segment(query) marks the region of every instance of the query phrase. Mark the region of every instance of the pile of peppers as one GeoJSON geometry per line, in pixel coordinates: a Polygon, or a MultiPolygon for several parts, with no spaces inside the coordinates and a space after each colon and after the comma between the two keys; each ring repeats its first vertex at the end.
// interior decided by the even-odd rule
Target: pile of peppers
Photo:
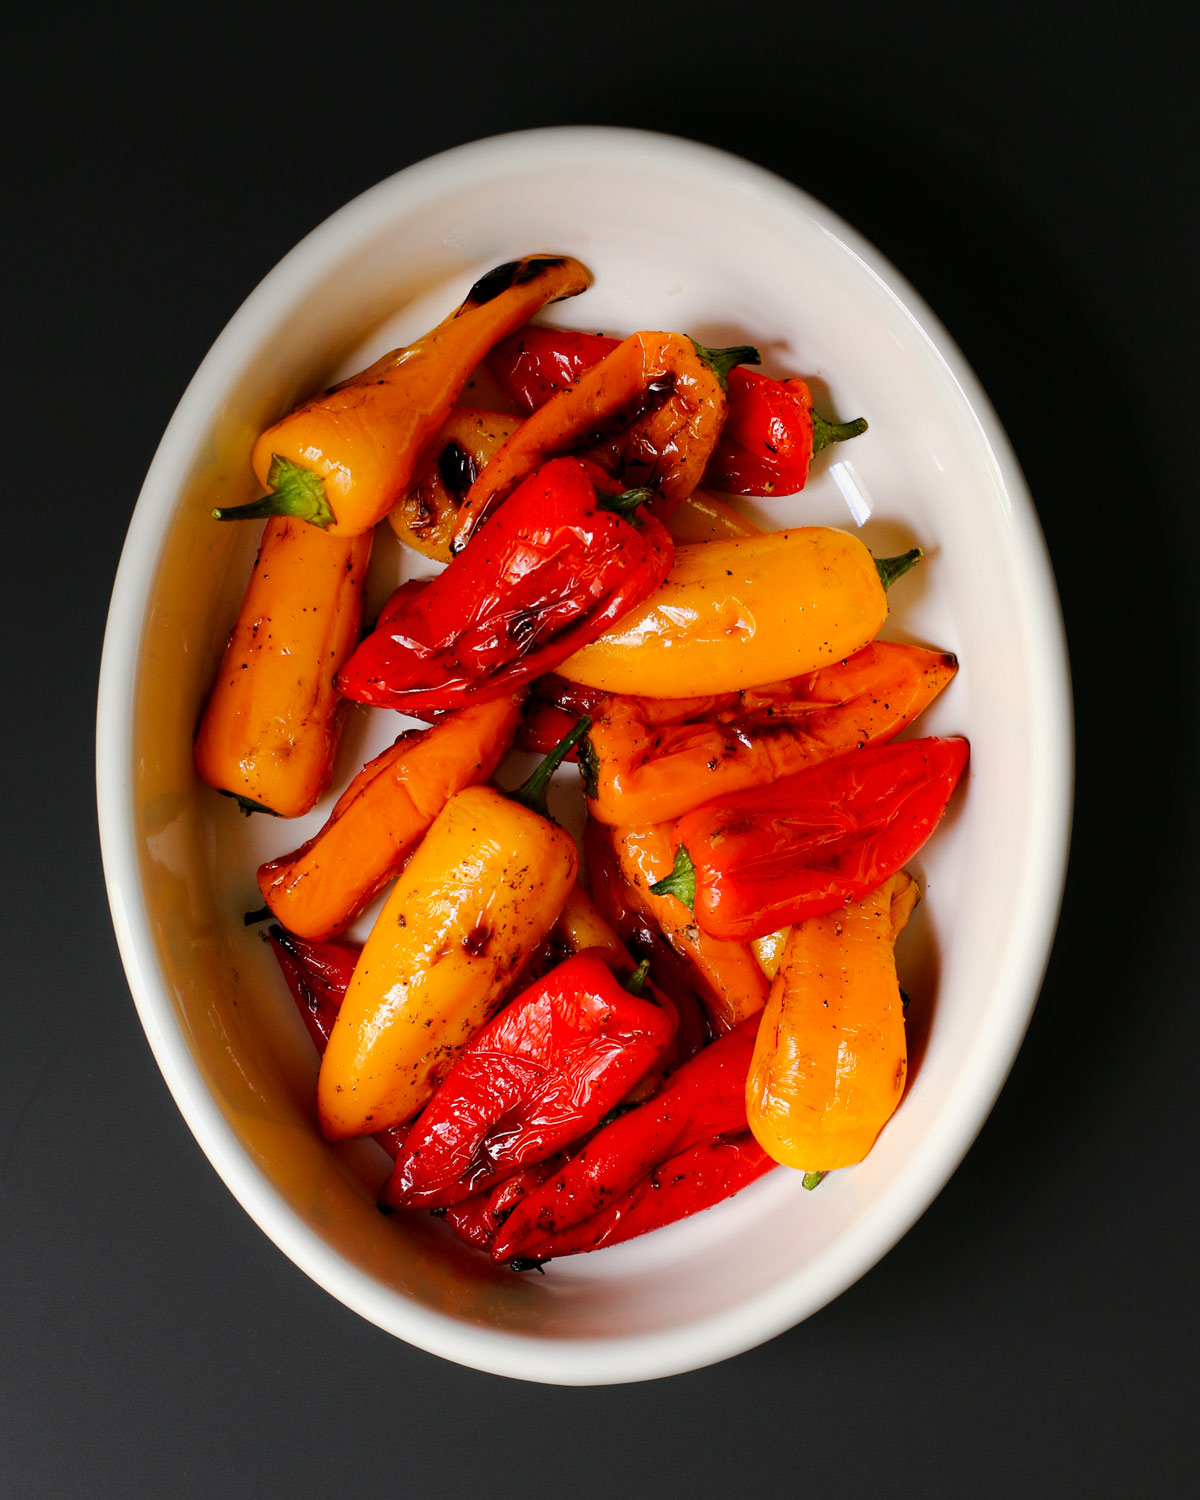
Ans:
{"type": "Polygon", "coordinates": [[[548,303],[586,291],[591,273],[569,256],[539,253],[494,268],[430,334],[280,417],[255,444],[252,469],[266,495],[213,509],[218,521],[267,519],[262,548],[196,735],[196,770],[244,809],[298,817],[327,792],[346,715],[399,711],[418,721],[350,779],[319,830],[257,871],[265,935],[319,1056],[318,1121],[330,1141],[370,1134],[393,1160],[378,1200],[387,1215],[430,1214],[493,1261],[520,1271],[629,1239],[714,1206],[784,1162],[810,1187],[868,1151],[904,1090],[904,1021],[891,947],[918,897],[906,867],[942,818],[968,763],[967,741],[951,735],[896,740],[956,676],[951,653],[878,639],[892,585],[921,555],[874,560],[856,537],[816,526],[767,533],[722,496],[774,497],[803,490],[823,449],[867,430],[820,416],[804,379],[764,375],[752,346],[713,351],[681,332],[639,331],[622,340],[528,323],[548,303]],[[374,528],[384,520],[405,544],[447,565],[435,577],[402,582],[359,638],[374,528]],[[546,799],[551,775],[569,757],[580,768],[582,839],[561,828],[546,799]],[[507,793],[504,759],[512,746],[546,757],[521,788],[507,793]]]}

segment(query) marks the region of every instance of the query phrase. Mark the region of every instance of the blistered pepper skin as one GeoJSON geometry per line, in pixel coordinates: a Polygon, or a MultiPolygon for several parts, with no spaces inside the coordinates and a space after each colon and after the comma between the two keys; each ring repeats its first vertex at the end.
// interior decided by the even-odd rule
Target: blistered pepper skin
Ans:
{"type": "Polygon", "coordinates": [[[625,619],[555,668],[560,677],[612,693],[674,698],[735,691],[795,677],[845,659],[874,639],[888,615],[887,597],[872,556],[858,538],[835,528],[808,527],[678,547],[667,580],[625,619]]]}
{"type": "Polygon", "coordinates": [[[471,787],[455,795],[435,821],[395,885],[365,945],[323,1059],[318,1088],[318,1108],[322,1131],[331,1141],[372,1132],[410,1119],[428,1100],[470,1037],[486,1022],[556,920],[574,884],[577,868],[575,844],[561,828],[489,787],[471,787]]]}

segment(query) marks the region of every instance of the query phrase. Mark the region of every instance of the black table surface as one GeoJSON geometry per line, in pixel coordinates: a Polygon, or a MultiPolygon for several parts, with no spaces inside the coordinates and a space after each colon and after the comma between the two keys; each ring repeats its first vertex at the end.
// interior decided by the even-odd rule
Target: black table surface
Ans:
{"type": "Polygon", "coordinates": [[[15,344],[5,363],[6,909],[12,951],[0,1088],[0,1495],[16,1497],[438,1493],[622,1495],[1172,1495],[1192,1492],[1197,1016],[1193,758],[1197,682],[1190,631],[1198,536],[1194,438],[1197,385],[1195,20],[1185,6],[864,4],[840,10],[774,3],[737,9],[611,4],[600,10],[367,7],[326,16],[184,13],[168,19],[25,17],[7,52],[6,316],[15,344]],[[993,1115],[944,1193],[885,1260],[828,1308],[762,1348],[709,1369],[651,1384],[557,1390],[466,1371],[406,1346],[362,1321],[305,1278],[258,1230],[217,1178],[174,1107],[137,1022],[112,935],[100,871],[92,772],[95,689],[108,594],[140,479],[186,382],[239,302],[302,235],[358,191],[438,149],[505,130],[566,122],[633,125],[689,136],[739,152],[801,185],[865,233],[927,299],[967,355],[1008,429],[1036,500],[1060,583],[1072,654],[1078,735],[1077,819],[1061,926],[1030,1033],[993,1115]]]}

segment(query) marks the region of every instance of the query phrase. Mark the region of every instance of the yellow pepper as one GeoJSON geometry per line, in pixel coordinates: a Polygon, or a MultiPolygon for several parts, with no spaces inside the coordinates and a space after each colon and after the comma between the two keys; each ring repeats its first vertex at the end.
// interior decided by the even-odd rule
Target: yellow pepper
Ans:
{"type": "Polygon", "coordinates": [[[830,914],[793,925],[764,1011],[747,1080],[747,1117],[754,1136],[775,1161],[813,1174],[861,1162],[902,1098],[907,1060],[902,999],[897,982],[893,945],[918,899],[917,883],[900,871],[864,899],[830,914]]]}
{"type": "Polygon", "coordinates": [[[888,615],[886,586],[921,555],[916,549],[900,558],[876,561],[857,537],[833,528],[807,527],[676,547],[674,563],[664,584],[618,624],[555,669],[568,680],[611,693],[673,698],[742,690],[811,672],[850,656],[873,639],[888,615]]]}
{"type": "Polygon", "coordinates": [[[590,272],[571,257],[533,256],[498,267],[477,282],[458,311],[412,345],[390,352],[354,377],[306,401],[262,434],[252,451],[253,472],[270,493],[249,505],[213,511],[221,521],[288,514],[341,537],[363,533],[383,519],[408,488],[426,449],[435,439],[474,368],[497,341],[518,328],[547,303],[577,294],[590,285],[590,272]]]}
{"type": "Polygon", "coordinates": [[[318,1112],[323,1133],[330,1141],[375,1132],[406,1122],[426,1103],[466,1042],[488,1020],[558,918],[574,888],[578,862],[574,840],[542,814],[545,781],[588,723],[583,719],[514,798],[484,786],[469,787],[450,798],[396,882],[361,952],[323,1057],[318,1083],[318,1112]]]}

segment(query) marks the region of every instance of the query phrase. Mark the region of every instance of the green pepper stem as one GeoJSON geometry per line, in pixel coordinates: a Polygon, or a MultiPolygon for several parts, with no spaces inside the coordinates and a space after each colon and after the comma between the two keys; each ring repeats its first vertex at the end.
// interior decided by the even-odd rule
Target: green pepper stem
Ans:
{"type": "Polygon", "coordinates": [[[810,1191],[816,1188],[827,1174],[825,1171],[811,1171],[804,1174],[802,1181],[802,1185],[804,1189],[810,1191]]]}
{"type": "Polygon", "coordinates": [[[640,996],[650,970],[651,965],[649,959],[643,959],[637,967],[623,982],[623,987],[626,991],[635,996],[640,996]]]}
{"type": "Polygon", "coordinates": [[[584,785],[585,797],[594,800],[598,795],[598,780],[601,767],[599,757],[586,733],[579,741],[577,747],[577,757],[584,785]]]}
{"type": "Polygon", "coordinates": [[[324,480],[311,470],[293,463],[279,455],[273,453],[267,482],[271,492],[255,501],[239,506],[214,508],[211,515],[219,521],[258,519],[268,517],[287,517],[305,521],[324,530],[337,521],[326,497],[324,480]]]}
{"type": "Polygon", "coordinates": [[[584,714],[576,723],[570,732],[564,736],[524,783],[518,788],[508,794],[510,799],[523,805],[541,816],[548,818],[547,793],[551,777],[573,747],[581,740],[591,725],[592,719],[584,714]]]}
{"type": "Polygon", "coordinates": [[[679,900],[690,909],[694,909],[696,886],[696,876],[695,867],[685,847],[681,845],[677,851],[673,868],[667,876],[649,887],[650,893],[657,896],[670,896],[679,900]]]}
{"type": "Polygon", "coordinates": [[[652,487],[646,486],[632,489],[613,495],[596,490],[597,500],[600,508],[612,511],[626,518],[631,517],[640,505],[652,499],[656,492],[652,487]]]}
{"type": "Polygon", "coordinates": [[[903,554],[887,558],[874,558],[875,565],[881,584],[886,592],[895,581],[909,571],[924,556],[920,547],[914,548],[903,554]]]}
{"type": "Polygon", "coordinates": [[[868,430],[867,420],[860,418],[844,423],[832,423],[813,410],[810,414],[812,425],[812,451],[814,456],[828,445],[848,440],[868,430]]]}
{"type": "Polygon", "coordinates": [[[758,350],[753,346],[731,346],[727,348],[714,349],[690,339],[699,358],[712,369],[717,376],[723,390],[727,388],[728,375],[731,369],[740,364],[761,364],[761,357],[758,350]]]}

